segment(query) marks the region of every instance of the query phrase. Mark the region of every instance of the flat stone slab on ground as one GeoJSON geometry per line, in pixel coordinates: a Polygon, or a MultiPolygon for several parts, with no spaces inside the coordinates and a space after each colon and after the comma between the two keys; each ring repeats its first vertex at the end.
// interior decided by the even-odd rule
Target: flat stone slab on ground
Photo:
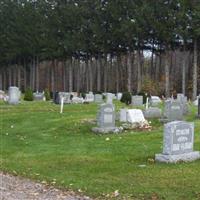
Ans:
{"type": "Polygon", "coordinates": [[[0,199],[3,200],[92,200],[88,197],[84,196],[82,197],[77,195],[72,191],[64,191],[45,185],[46,184],[37,183],[33,181],[23,178],[16,176],[5,174],[4,175],[1,171],[0,174],[0,199]]]}
{"type": "Polygon", "coordinates": [[[123,130],[123,128],[121,127],[105,128],[96,127],[92,128],[92,131],[96,133],[100,133],[104,134],[111,133],[121,133],[123,130]]]}
{"type": "Polygon", "coordinates": [[[170,155],[160,154],[156,154],[155,156],[155,160],[159,162],[171,163],[175,163],[183,161],[184,162],[189,162],[194,161],[200,159],[200,153],[199,151],[195,151],[193,152],[187,153],[175,155],[170,155]]]}

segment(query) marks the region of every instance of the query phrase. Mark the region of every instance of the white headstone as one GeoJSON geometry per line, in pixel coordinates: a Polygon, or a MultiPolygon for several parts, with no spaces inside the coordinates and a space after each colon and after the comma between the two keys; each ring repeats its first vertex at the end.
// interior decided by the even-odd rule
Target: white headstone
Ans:
{"type": "Polygon", "coordinates": [[[130,109],[128,110],[127,111],[127,121],[131,123],[137,123],[144,122],[145,120],[142,110],[138,109],[130,109]]]}
{"type": "Polygon", "coordinates": [[[11,104],[18,104],[20,99],[21,92],[20,92],[18,87],[9,87],[8,96],[9,96],[8,103],[11,104]]]}
{"type": "Polygon", "coordinates": [[[127,109],[120,109],[120,122],[127,122],[127,109]]]}

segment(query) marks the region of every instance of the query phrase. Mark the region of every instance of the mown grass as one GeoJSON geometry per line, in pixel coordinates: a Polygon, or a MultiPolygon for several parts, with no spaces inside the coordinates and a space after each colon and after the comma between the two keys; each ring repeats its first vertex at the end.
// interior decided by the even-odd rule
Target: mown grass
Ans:
{"type": "MultiPolygon", "coordinates": [[[[64,114],[59,114],[59,106],[48,102],[26,102],[22,101],[20,105],[12,106],[0,102],[1,144],[1,170],[7,172],[16,174],[36,180],[43,181],[64,188],[71,189],[75,191],[81,189],[83,193],[95,198],[102,199],[110,199],[114,190],[119,190],[118,199],[187,199],[200,199],[200,161],[196,161],[191,163],[167,164],[153,163],[154,155],[162,151],[162,145],[163,125],[156,121],[152,121],[153,129],[151,132],[140,132],[128,131],[124,133],[116,135],[96,135],[90,131],[94,125],[88,122],[96,118],[97,104],[77,105],[64,105],[64,114]],[[105,139],[109,137],[110,141],[105,139]]],[[[195,119],[196,108],[191,106],[191,112],[186,118],[186,120],[195,122],[195,150],[200,150],[200,120],[195,119]]],[[[115,102],[117,110],[125,105],[115,102]]]]}

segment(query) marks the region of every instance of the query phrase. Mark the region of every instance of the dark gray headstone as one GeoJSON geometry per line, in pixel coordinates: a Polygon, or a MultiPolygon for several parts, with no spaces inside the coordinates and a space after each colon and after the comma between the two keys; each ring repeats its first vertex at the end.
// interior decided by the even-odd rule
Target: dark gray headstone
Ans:
{"type": "Polygon", "coordinates": [[[182,120],[183,118],[183,103],[182,105],[179,101],[175,100],[169,100],[165,102],[164,115],[164,116],[167,120],[167,121],[171,122],[170,121],[182,120]]]}
{"type": "Polygon", "coordinates": [[[164,125],[163,153],[161,154],[156,154],[156,160],[162,162],[171,162],[186,161],[190,161],[195,160],[200,158],[200,154],[199,152],[195,152],[193,151],[194,137],[194,123],[190,123],[182,121],[174,121],[164,125]]]}
{"type": "Polygon", "coordinates": [[[115,109],[113,105],[114,104],[102,104],[100,107],[99,113],[98,116],[98,124],[100,128],[108,128],[115,127],[115,109]]]}
{"type": "Polygon", "coordinates": [[[93,132],[98,133],[104,133],[102,134],[109,133],[118,133],[123,131],[123,128],[121,127],[115,127],[115,109],[113,104],[102,104],[101,103],[100,108],[97,114],[97,123],[98,127],[93,127],[92,130],[93,132]]]}
{"type": "Polygon", "coordinates": [[[143,104],[143,96],[141,96],[135,95],[137,96],[132,96],[132,105],[135,106],[142,106],[143,104]]]}
{"type": "Polygon", "coordinates": [[[183,114],[187,114],[189,111],[189,109],[187,101],[187,97],[185,96],[183,96],[185,95],[180,93],[178,94],[177,95],[177,101],[179,101],[183,106],[183,114]]]}
{"type": "Polygon", "coordinates": [[[150,118],[161,118],[162,114],[162,113],[161,109],[160,109],[156,107],[151,107],[147,109],[144,111],[144,117],[149,119],[150,118]]]}

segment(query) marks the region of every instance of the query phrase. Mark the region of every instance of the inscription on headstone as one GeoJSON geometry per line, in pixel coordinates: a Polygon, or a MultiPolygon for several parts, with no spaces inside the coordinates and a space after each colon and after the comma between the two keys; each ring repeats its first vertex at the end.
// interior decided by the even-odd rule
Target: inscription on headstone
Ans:
{"type": "Polygon", "coordinates": [[[174,121],[164,125],[163,153],[161,154],[156,154],[156,159],[157,161],[166,162],[170,162],[185,161],[189,161],[193,160],[198,159],[200,158],[200,154],[199,152],[195,152],[193,151],[194,137],[194,125],[195,124],[182,121],[174,121]]]}

